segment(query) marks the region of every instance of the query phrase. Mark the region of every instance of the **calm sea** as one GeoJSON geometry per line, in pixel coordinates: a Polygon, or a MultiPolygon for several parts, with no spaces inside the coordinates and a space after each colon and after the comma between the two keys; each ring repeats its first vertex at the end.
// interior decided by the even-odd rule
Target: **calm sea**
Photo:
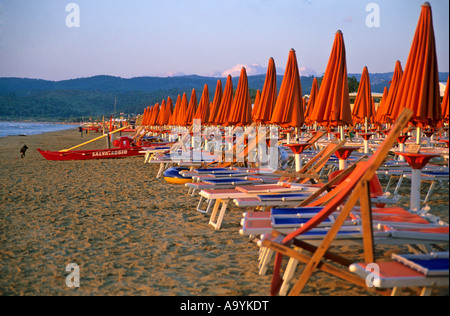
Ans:
{"type": "Polygon", "coordinates": [[[22,135],[31,135],[38,134],[55,131],[65,130],[70,129],[74,129],[78,127],[78,125],[65,124],[49,123],[40,123],[18,122],[0,122],[0,137],[22,135]]]}

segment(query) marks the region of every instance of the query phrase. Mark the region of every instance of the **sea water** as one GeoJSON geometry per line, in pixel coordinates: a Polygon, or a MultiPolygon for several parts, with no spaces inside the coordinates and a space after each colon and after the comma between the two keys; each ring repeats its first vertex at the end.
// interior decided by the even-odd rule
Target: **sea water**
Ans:
{"type": "Polygon", "coordinates": [[[63,130],[74,129],[78,127],[78,125],[65,124],[51,123],[27,122],[0,122],[0,137],[11,136],[25,136],[63,130]]]}

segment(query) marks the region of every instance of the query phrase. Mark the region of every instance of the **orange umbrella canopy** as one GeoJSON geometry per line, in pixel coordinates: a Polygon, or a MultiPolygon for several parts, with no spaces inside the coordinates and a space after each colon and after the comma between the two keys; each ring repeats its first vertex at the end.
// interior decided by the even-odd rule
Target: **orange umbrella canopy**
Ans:
{"type": "Polygon", "coordinates": [[[256,114],[258,111],[260,104],[261,95],[261,91],[258,89],[256,93],[255,99],[252,110],[252,115],[253,121],[257,122],[256,121],[256,114]]]}
{"type": "Polygon", "coordinates": [[[417,127],[424,127],[426,126],[435,127],[442,118],[442,114],[439,89],[438,69],[432,16],[431,5],[427,1],[422,7],[419,19],[402,78],[399,88],[398,95],[393,106],[397,111],[401,111],[405,106],[413,111],[413,115],[410,122],[417,127]]]}
{"type": "Polygon", "coordinates": [[[372,110],[373,102],[371,92],[369,73],[367,67],[364,67],[361,77],[356,97],[354,107],[352,113],[352,118],[354,123],[364,123],[366,118],[370,121],[374,114],[372,110]]]}
{"type": "Polygon", "coordinates": [[[386,123],[385,119],[386,109],[386,101],[388,94],[388,88],[386,87],[384,87],[384,89],[382,97],[380,101],[380,103],[375,116],[374,123],[381,125],[386,123]]]}
{"type": "Polygon", "coordinates": [[[156,125],[160,109],[159,108],[159,103],[156,103],[153,107],[152,112],[151,119],[150,117],[149,125],[156,125]]]}
{"type": "Polygon", "coordinates": [[[141,124],[143,126],[149,125],[148,123],[150,119],[151,114],[151,110],[149,106],[144,110],[143,118],[141,124]]]}
{"type": "Polygon", "coordinates": [[[186,93],[185,94],[184,92],[181,100],[180,109],[179,109],[177,121],[175,123],[176,125],[185,126],[187,125],[187,117],[188,103],[186,93]]]}
{"type": "Polygon", "coordinates": [[[228,75],[224,90],[224,92],[222,98],[216,118],[215,123],[221,125],[228,125],[229,114],[230,114],[232,104],[233,100],[233,88],[232,79],[231,75],[228,75]]]}
{"type": "Polygon", "coordinates": [[[449,123],[449,77],[447,80],[446,88],[444,93],[443,100],[441,105],[442,111],[442,116],[443,122],[449,123]]]}
{"type": "Polygon", "coordinates": [[[371,110],[372,114],[369,120],[369,123],[374,123],[375,121],[376,111],[375,107],[375,103],[374,98],[371,98],[371,110]]]}
{"type": "Polygon", "coordinates": [[[282,127],[301,127],[304,123],[303,101],[302,96],[302,92],[300,78],[295,50],[291,49],[289,53],[287,64],[283,79],[273,112],[271,119],[271,123],[279,125],[282,127]]]}
{"type": "Polygon", "coordinates": [[[164,125],[164,118],[165,114],[166,104],[165,100],[162,100],[161,106],[159,110],[158,116],[156,121],[156,125],[160,125],[160,126],[164,125]]]}
{"type": "Polygon", "coordinates": [[[399,109],[394,108],[395,103],[398,96],[398,92],[401,80],[403,76],[403,70],[400,61],[397,61],[395,67],[393,77],[390,83],[389,92],[388,90],[388,95],[385,101],[385,112],[383,115],[382,121],[387,123],[391,123],[395,121],[400,112],[399,109]]]}
{"type": "Polygon", "coordinates": [[[220,105],[222,98],[223,94],[222,87],[222,83],[220,79],[217,81],[215,93],[211,108],[210,109],[210,114],[208,120],[209,124],[214,124],[216,121],[217,116],[219,112],[220,105]]]}
{"type": "Polygon", "coordinates": [[[168,125],[170,120],[173,113],[173,103],[171,98],[169,97],[168,96],[165,109],[162,123],[164,123],[161,125],[168,125]]]}
{"type": "Polygon", "coordinates": [[[318,95],[310,120],[324,126],[332,127],[344,125],[353,125],[351,113],[347,76],[346,57],[346,51],[342,32],[339,30],[335,35],[334,43],[332,49],[318,95]]]}
{"type": "Polygon", "coordinates": [[[233,101],[230,113],[230,118],[228,124],[232,125],[243,126],[248,125],[252,123],[252,113],[251,100],[249,92],[248,83],[248,79],[245,67],[242,67],[241,69],[239,81],[233,101]]]}
{"type": "Polygon", "coordinates": [[[197,110],[197,102],[196,91],[197,90],[193,89],[191,95],[191,96],[188,107],[186,113],[186,125],[192,125],[194,116],[197,110]]]}
{"type": "Polygon", "coordinates": [[[207,124],[209,119],[210,110],[209,91],[207,83],[206,85],[205,83],[204,87],[200,101],[196,112],[194,116],[194,119],[199,119],[201,120],[201,124],[207,124]]]}
{"type": "Polygon", "coordinates": [[[178,94],[177,99],[173,112],[169,121],[169,125],[177,125],[177,120],[178,120],[181,103],[181,96],[179,95],[178,94]]]}
{"type": "Polygon", "coordinates": [[[277,97],[277,92],[276,71],[274,59],[271,57],[269,60],[268,67],[263,88],[261,94],[258,107],[255,113],[254,117],[254,121],[258,123],[266,124],[270,123],[270,122],[277,97]]]}
{"type": "Polygon", "coordinates": [[[309,126],[313,124],[314,123],[311,119],[311,114],[313,110],[317,97],[319,88],[318,87],[318,83],[317,78],[314,78],[313,81],[311,90],[309,98],[305,112],[305,124],[309,126]]]}
{"type": "Polygon", "coordinates": [[[147,108],[147,119],[145,121],[145,125],[151,125],[153,116],[153,106],[149,106],[151,107],[147,108]]]}

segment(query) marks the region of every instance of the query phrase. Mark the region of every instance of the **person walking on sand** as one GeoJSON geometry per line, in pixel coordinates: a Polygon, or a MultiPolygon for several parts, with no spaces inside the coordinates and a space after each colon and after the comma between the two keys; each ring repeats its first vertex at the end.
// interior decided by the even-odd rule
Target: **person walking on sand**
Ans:
{"type": "Polygon", "coordinates": [[[24,158],[25,157],[25,153],[28,148],[25,144],[20,150],[21,158],[24,158]]]}

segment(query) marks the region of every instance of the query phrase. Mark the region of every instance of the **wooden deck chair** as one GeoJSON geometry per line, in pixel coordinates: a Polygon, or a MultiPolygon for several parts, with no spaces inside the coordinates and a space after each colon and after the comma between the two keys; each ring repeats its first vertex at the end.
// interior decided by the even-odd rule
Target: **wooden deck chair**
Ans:
{"type": "MultiPolygon", "coordinates": [[[[322,261],[330,246],[343,224],[349,216],[351,211],[358,201],[360,202],[363,233],[363,242],[365,262],[374,262],[374,248],[369,186],[370,181],[378,168],[383,162],[390,149],[403,128],[409,121],[412,115],[412,111],[404,109],[384,141],[378,149],[367,162],[359,163],[352,175],[339,185],[343,188],[320,212],[299,229],[284,237],[281,244],[274,242],[269,239],[264,239],[261,244],[277,251],[274,267],[274,273],[271,288],[271,294],[276,295],[282,283],[280,272],[282,255],[294,256],[297,260],[307,264],[300,277],[288,295],[296,295],[300,294],[313,273],[317,268],[361,286],[365,286],[365,281],[349,272],[322,261]],[[321,243],[316,249],[311,256],[306,255],[292,249],[288,246],[296,236],[305,233],[314,228],[347,200],[335,222],[321,243]]],[[[349,262],[337,256],[336,261],[342,263],[349,262]]]]}
{"type": "MultiPolygon", "coordinates": [[[[241,194],[243,192],[230,191],[226,191],[227,197],[225,198],[219,197],[215,203],[214,209],[210,196],[214,196],[214,190],[205,191],[200,191],[200,200],[196,210],[209,214],[209,210],[212,210],[210,224],[217,229],[220,229],[221,223],[228,206],[230,200],[239,199],[236,205],[240,206],[239,204],[246,206],[277,206],[276,198],[270,201],[263,201],[255,196],[249,198],[252,199],[257,199],[256,204],[248,204],[248,196],[241,194]],[[207,202],[207,207],[205,211],[202,206],[201,206],[202,202],[207,202]],[[243,200],[247,198],[247,202],[243,200]],[[217,215],[217,220],[215,219],[217,215]]],[[[311,159],[309,163],[305,165],[302,169],[305,173],[275,173],[283,176],[280,180],[280,182],[292,183],[293,182],[306,182],[312,179],[317,179],[320,177],[317,173],[326,163],[331,156],[346,143],[344,139],[343,141],[333,142],[320,151],[316,156],[311,159]]],[[[296,205],[300,199],[300,201],[308,198],[311,193],[308,193],[308,195],[304,195],[296,200],[292,198],[288,203],[284,199],[282,205],[296,205]]],[[[353,168],[349,168],[342,176],[346,175],[353,168]]],[[[216,191],[219,195],[221,197],[222,191],[216,191]]],[[[281,197],[279,198],[286,199],[285,197],[281,197]]],[[[326,189],[330,187],[325,186],[326,189]]]]}
{"type": "MultiPolygon", "coordinates": [[[[213,207],[211,199],[207,196],[214,196],[214,190],[207,191],[200,191],[200,201],[198,205],[197,210],[204,212],[200,202],[207,201],[207,207],[206,212],[212,209],[210,224],[217,229],[220,229],[221,223],[228,206],[230,200],[239,199],[236,205],[241,206],[277,206],[276,198],[270,201],[263,201],[259,198],[255,196],[249,198],[249,197],[235,191],[226,191],[227,198],[220,197],[216,202],[215,200],[216,205],[213,207]],[[248,203],[248,199],[258,199],[250,204],[248,203]],[[217,220],[214,219],[217,215],[217,220]]],[[[340,148],[345,145],[345,140],[331,143],[320,151],[316,156],[311,159],[309,163],[305,165],[302,169],[305,173],[282,173],[275,172],[275,174],[281,175],[280,182],[291,183],[296,182],[300,182],[304,183],[313,179],[319,179],[319,175],[317,173],[326,163],[331,156],[340,148]]],[[[294,206],[300,201],[309,197],[313,193],[308,193],[308,195],[304,195],[296,200],[292,198],[289,202],[283,201],[282,205],[289,205],[294,206]]],[[[342,175],[344,176],[353,168],[349,168],[347,172],[342,175]]],[[[280,199],[287,199],[285,198],[280,196],[280,199]]],[[[217,191],[220,196],[221,191],[217,191]]],[[[317,187],[313,190],[316,191],[317,187]]],[[[325,188],[329,188],[327,185],[325,188]]]]}
{"type": "MultiPolygon", "coordinates": [[[[207,163],[204,167],[209,167],[214,166],[222,168],[225,167],[229,167],[237,165],[240,160],[244,161],[248,154],[248,144],[244,146],[243,150],[238,152],[237,148],[240,148],[247,138],[255,129],[256,123],[252,123],[249,127],[246,128],[243,135],[237,141],[230,150],[224,151],[222,153],[222,159],[219,161],[215,161],[207,163]],[[233,161],[226,161],[226,159],[229,155],[233,156],[233,161]],[[237,155],[241,155],[238,158],[237,155]],[[236,156],[234,155],[236,152],[236,156]],[[244,154],[241,153],[246,153],[244,154]]],[[[239,126],[237,126],[232,130],[231,135],[235,135],[239,126]]]]}
{"type": "Polygon", "coordinates": [[[324,167],[327,163],[331,156],[335,154],[338,150],[344,146],[347,140],[343,140],[341,141],[332,141],[320,151],[312,158],[301,168],[299,172],[277,172],[285,178],[289,178],[289,181],[294,181],[300,183],[306,183],[309,181],[314,184],[316,183],[315,179],[319,180],[320,176],[319,173],[324,167]],[[296,177],[300,177],[301,179],[295,180],[296,177]]]}
{"type": "MultiPolygon", "coordinates": [[[[331,190],[335,185],[343,180],[352,173],[358,164],[358,163],[367,159],[367,157],[363,156],[359,160],[352,164],[337,176],[330,180],[329,182],[315,190],[310,194],[304,200],[298,204],[293,201],[294,208],[303,207],[309,207],[313,208],[320,207],[337,194],[339,189],[335,189],[331,190]],[[328,190],[328,193],[324,195],[322,194],[328,190]],[[324,196],[318,200],[318,198],[322,195],[324,196]],[[314,202],[316,200],[319,202],[314,202]]],[[[240,231],[240,235],[246,235],[261,234],[271,232],[273,229],[271,219],[271,211],[257,211],[253,212],[245,212],[241,223],[243,227],[240,231]]],[[[237,206],[241,199],[235,199],[237,206]]],[[[276,205],[276,207],[280,207],[282,205],[276,205]]],[[[282,207],[286,205],[285,203],[282,207]]]]}
{"type": "Polygon", "coordinates": [[[327,134],[327,131],[319,131],[309,139],[306,142],[310,144],[310,145],[305,147],[304,150],[307,150],[314,146],[315,147],[316,147],[318,140],[327,134]]]}

